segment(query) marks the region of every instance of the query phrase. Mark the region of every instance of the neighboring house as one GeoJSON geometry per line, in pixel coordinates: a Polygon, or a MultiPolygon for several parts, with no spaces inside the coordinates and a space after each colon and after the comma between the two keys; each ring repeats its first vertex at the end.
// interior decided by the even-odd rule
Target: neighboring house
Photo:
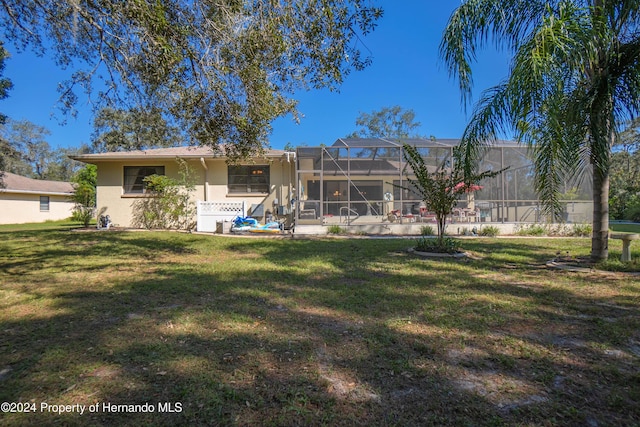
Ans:
{"type": "Polygon", "coordinates": [[[187,162],[195,173],[196,181],[195,190],[192,195],[193,201],[216,202],[244,202],[245,209],[244,214],[250,214],[263,221],[269,213],[287,213],[294,195],[295,161],[295,153],[278,150],[267,150],[264,155],[236,164],[230,164],[222,153],[213,150],[209,147],[175,147],[133,151],[90,154],[72,156],[74,160],[97,165],[97,215],[109,215],[112,223],[124,227],[134,226],[132,207],[136,200],[147,197],[144,181],[144,177],[155,174],[165,175],[171,178],[179,178],[179,164],[176,159],[181,159],[187,162]]]}
{"type": "Polygon", "coordinates": [[[0,197],[0,224],[16,224],[34,222],[43,222],[49,220],[57,220],[69,218],[72,214],[74,203],[69,199],[74,191],[73,185],[68,182],[37,180],[6,172],[1,172],[0,197]]]}

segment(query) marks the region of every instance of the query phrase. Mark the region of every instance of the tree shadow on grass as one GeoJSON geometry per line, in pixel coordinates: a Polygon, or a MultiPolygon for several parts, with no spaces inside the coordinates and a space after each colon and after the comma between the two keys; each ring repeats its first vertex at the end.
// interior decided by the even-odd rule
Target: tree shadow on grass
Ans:
{"type": "MultiPolygon", "coordinates": [[[[119,247],[118,260],[145,264],[145,250],[171,254],[141,275],[122,281],[115,272],[102,288],[87,288],[72,283],[40,295],[49,311],[2,321],[0,370],[8,369],[0,380],[0,400],[92,404],[154,404],[155,413],[127,413],[102,410],[91,414],[9,414],[4,417],[8,425],[61,423],[71,425],[481,425],[548,424],[577,425],[632,425],[640,420],[636,344],[640,311],[633,301],[639,292],[598,296],[566,287],[544,287],[533,279],[553,280],[555,272],[539,271],[497,281],[494,264],[422,261],[401,252],[407,242],[390,243],[321,241],[269,243],[221,240],[190,249],[199,239],[168,241],[137,237],[111,243],[119,247]],[[215,261],[231,246],[238,263],[250,260],[255,268],[217,271],[215,261]],[[181,402],[182,412],[159,414],[158,403],[181,402]],[[205,264],[197,265],[203,255],[212,255],[205,264]]],[[[98,259],[101,253],[84,250],[61,255],[75,273],[95,271],[73,259],[83,255],[98,259]]],[[[36,254],[40,263],[52,264],[51,254],[36,254]]],[[[526,245],[517,244],[504,250],[526,253],[526,245]]],[[[600,287],[614,287],[620,282],[601,280],[600,287]]],[[[78,241],[66,241],[67,252],[78,241]]]]}
{"type": "Polygon", "coordinates": [[[11,239],[0,242],[0,269],[3,274],[21,276],[32,271],[50,268],[55,271],[74,272],[99,271],[115,264],[128,264],[133,260],[158,258],[164,254],[184,255],[196,253],[191,247],[189,239],[171,239],[172,233],[130,233],[126,232],[86,233],[51,231],[23,231],[23,232],[10,233],[11,239]],[[83,262],[83,259],[90,259],[91,263],[83,262]]]}

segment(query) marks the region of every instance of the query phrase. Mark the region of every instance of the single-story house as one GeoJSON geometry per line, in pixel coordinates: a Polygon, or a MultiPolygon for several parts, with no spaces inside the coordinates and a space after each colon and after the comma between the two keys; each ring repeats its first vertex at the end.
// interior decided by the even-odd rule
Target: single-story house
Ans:
{"type": "MultiPolygon", "coordinates": [[[[78,155],[71,158],[97,166],[97,212],[101,215],[109,215],[112,224],[123,227],[134,227],[133,206],[136,200],[147,197],[144,178],[156,174],[178,179],[180,170],[177,158],[186,161],[195,177],[195,190],[192,194],[193,201],[214,204],[219,211],[222,206],[243,206],[229,213],[232,218],[235,214],[251,215],[262,221],[275,214],[285,215],[289,212],[295,191],[293,183],[295,176],[295,153],[282,150],[266,150],[264,154],[236,164],[231,164],[221,151],[216,151],[209,147],[193,146],[78,155]]],[[[200,231],[212,231],[207,228],[200,231]]]]}
{"type": "MultiPolygon", "coordinates": [[[[147,175],[158,174],[176,178],[179,174],[177,157],[187,162],[196,175],[196,186],[191,198],[198,203],[197,225],[199,231],[215,231],[220,219],[228,221],[236,215],[249,215],[266,223],[271,217],[296,226],[296,232],[326,233],[326,226],[339,225],[366,232],[405,232],[407,227],[418,230],[421,223],[433,221],[433,217],[417,193],[408,187],[403,144],[410,144],[417,148],[430,168],[448,167],[453,160],[453,149],[460,141],[455,139],[424,139],[398,140],[379,138],[340,138],[332,146],[312,147],[298,147],[296,151],[266,150],[264,154],[237,164],[230,163],[223,154],[208,147],[180,147],[80,155],[72,158],[98,166],[97,211],[110,217],[113,224],[126,227],[134,226],[132,208],[136,200],[147,197],[144,180],[147,175]]],[[[496,141],[480,161],[480,170],[504,170],[499,175],[484,180],[469,193],[461,196],[451,221],[470,227],[486,224],[510,224],[543,222],[539,201],[533,185],[533,166],[526,148],[512,141],[496,141]]],[[[585,181],[576,188],[568,182],[565,217],[568,222],[590,222],[592,207],[590,182],[585,181]]]]}
{"type": "Polygon", "coordinates": [[[7,172],[1,172],[0,183],[0,224],[16,224],[34,222],[43,222],[49,220],[59,220],[69,218],[72,214],[74,203],[70,198],[74,191],[73,184],[68,182],[41,180],[33,179],[7,172]]]}

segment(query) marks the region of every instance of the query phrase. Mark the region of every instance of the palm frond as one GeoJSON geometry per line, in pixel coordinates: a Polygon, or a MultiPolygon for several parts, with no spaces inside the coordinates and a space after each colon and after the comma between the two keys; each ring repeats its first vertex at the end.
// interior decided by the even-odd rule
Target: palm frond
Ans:
{"type": "Polygon", "coordinates": [[[467,0],[462,3],[451,16],[443,34],[443,38],[439,48],[440,53],[451,76],[458,79],[464,104],[469,101],[473,84],[471,65],[476,59],[476,52],[489,43],[493,43],[496,48],[501,49],[516,50],[523,38],[527,35],[531,28],[536,26],[543,12],[551,2],[535,0],[507,0],[503,1],[481,0],[467,0]]]}
{"type": "Polygon", "coordinates": [[[548,1],[517,1],[465,0],[452,16],[443,36],[440,51],[451,75],[459,79],[463,101],[468,102],[472,87],[471,66],[478,49],[490,42],[497,46],[506,46],[514,51],[508,78],[499,85],[484,93],[463,136],[463,160],[466,170],[478,158],[487,139],[494,138],[499,131],[511,126],[517,133],[517,139],[531,148],[533,155],[536,188],[548,212],[558,212],[560,187],[568,179],[580,179],[588,169],[592,172],[594,187],[594,231],[592,247],[592,259],[603,259],[607,253],[606,237],[608,180],[612,146],[623,123],[640,115],[640,1],[570,0],[548,1]]]}

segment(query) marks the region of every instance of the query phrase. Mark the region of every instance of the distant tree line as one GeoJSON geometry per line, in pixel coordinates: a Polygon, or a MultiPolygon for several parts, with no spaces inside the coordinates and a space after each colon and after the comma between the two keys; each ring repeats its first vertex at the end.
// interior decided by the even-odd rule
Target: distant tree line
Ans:
{"type": "Polygon", "coordinates": [[[627,123],[625,130],[621,132],[612,152],[612,157],[610,191],[610,207],[612,219],[623,220],[629,220],[640,222],[640,117],[627,123]]]}

